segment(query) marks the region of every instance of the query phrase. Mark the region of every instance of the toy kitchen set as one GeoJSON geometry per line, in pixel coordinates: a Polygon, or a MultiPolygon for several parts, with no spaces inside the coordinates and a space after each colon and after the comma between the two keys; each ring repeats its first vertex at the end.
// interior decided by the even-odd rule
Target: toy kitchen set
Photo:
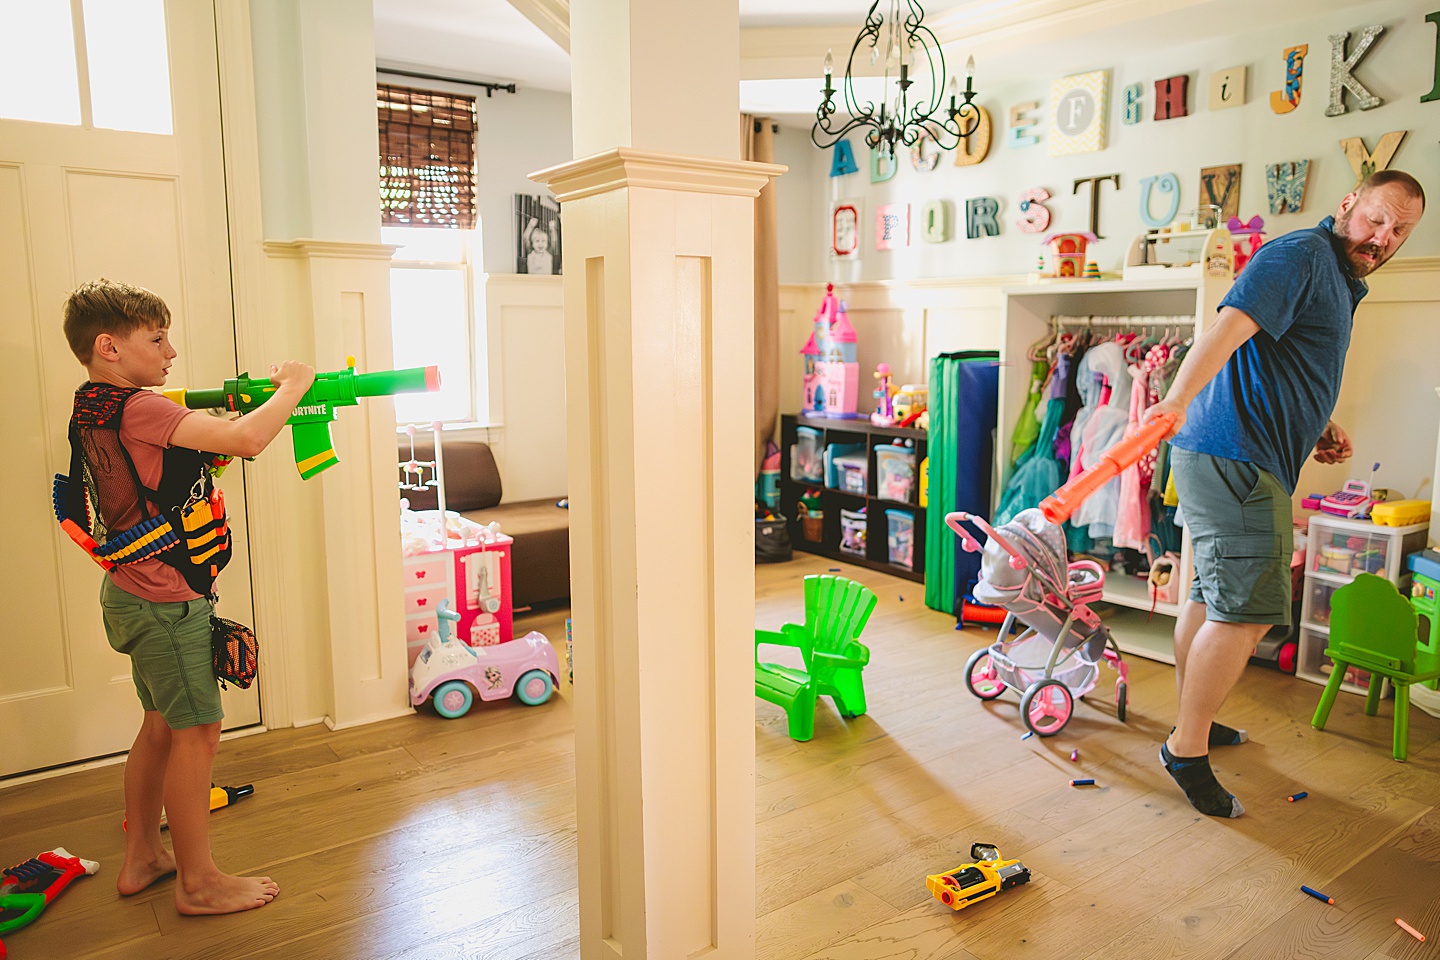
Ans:
{"type": "Polygon", "coordinates": [[[417,461],[413,453],[414,427],[409,427],[412,443],[411,460],[399,462],[401,492],[434,488],[438,510],[411,511],[402,500],[401,520],[405,619],[408,663],[412,666],[421,649],[438,631],[437,609],[442,599],[449,599],[451,609],[460,615],[453,635],[473,647],[497,645],[513,640],[513,610],[511,580],[512,538],[500,532],[496,523],[484,527],[445,509],[442,444],[434,444],[434,461],[417,461]]]}

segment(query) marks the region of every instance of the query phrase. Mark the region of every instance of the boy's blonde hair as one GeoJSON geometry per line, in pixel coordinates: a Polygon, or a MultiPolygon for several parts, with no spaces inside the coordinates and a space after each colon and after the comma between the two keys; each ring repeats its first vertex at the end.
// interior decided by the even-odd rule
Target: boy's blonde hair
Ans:
{"type": "Polygon", "coordinates": [[[169,327],[171,320],[169,308],[159,296],[145,288],[102,278],[84,284],[71,293],[64,306],[63,329],[71,350],[82,364],[89,364],[93,358],[94,344],[99,334],[106,333],[116,336],[125,336],[138,329],[164,329],[169,327]]]}

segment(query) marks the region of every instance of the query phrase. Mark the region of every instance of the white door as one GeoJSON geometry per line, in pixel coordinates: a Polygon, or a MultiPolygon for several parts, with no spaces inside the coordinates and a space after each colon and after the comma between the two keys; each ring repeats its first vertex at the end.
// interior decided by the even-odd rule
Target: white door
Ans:
{"type": "MultiPolygon", "coordinates": [[[[71,288],[102,275],[151,288],[172,308],[171,336],[178,353],[169,386],[216,386],[236,369],[213,10],[193,0],[32,0],[0,6],[0,18],[24,18],[27,23],[0,23],[0,29],[31,53],[0,68],[0,309],[0,412],[0,446],[7,454],[0,485],[0,731],[0,777],[128,750],[142,716],[126,658],[109,649],[97,604],[103,573],[58,529],[51,506],[51,475],[68,470],[67,423],[74,389],[85,377],[61,333],[61,306],[71,288]]],[[[252,623],[243,472],[234,466],[222,479],[236,554],[221,580],[223,615],[252,623]]],[[[260,722],[258,690],[225,694],[226,728],[260,722]]]]}

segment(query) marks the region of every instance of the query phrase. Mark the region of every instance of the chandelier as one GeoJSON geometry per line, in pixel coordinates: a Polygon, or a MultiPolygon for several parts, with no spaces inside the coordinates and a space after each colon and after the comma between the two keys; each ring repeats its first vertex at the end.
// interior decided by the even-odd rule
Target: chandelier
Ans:
{"type": "Polygon", "coordinates": [[[974,57],[967,59],[963,102],[957,106],[958,78],[948,79],[949,106],[942,106],[942,92],[947,88],[943,53],[933,32],[923,24],[924,10],[916,0],[888,0],[889,17],[878,11],[885,0],[875,0],[853,45],[839,92],[832,84],[833,56],[828,49],[824,61],[824,96],[811,131],[812,142],[822,149],[832,146],[852,130],[867,128],[863,137],[868,146],[892,157],[897,145],[909,147],[928,134],[941,149],[952,150],[976,131],[980,122],[979,108],[972,104],[974,57]],[[852,78],[857,52],[868,43],[870,64],[876,64],[882,55],[882,32],[884,64],[883,93],[878,108],[873,100],[861,105],[854,94],[852,78]],[[839,127],[834,93],[842,92],[844,108],[850,119],[839,127]],[[912,98],[911,89],[918,79],[927,80],[912,98]],[[901,18],[902,4],[907,13],[901,18]]]}

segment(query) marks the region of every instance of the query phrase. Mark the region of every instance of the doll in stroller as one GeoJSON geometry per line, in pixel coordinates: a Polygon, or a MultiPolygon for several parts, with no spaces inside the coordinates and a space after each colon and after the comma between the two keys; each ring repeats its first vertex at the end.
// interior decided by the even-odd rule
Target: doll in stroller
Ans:
{"type": "Polygon", "coordinates": [[[973,592],[977,601],[1003,608],[1007,614],[996,642],[974,653],[965,666],[965,684],[972,694],[983,700],[995,700],[1010,686],[1021,692],[1021,712],[1028,729],[1045,738],[1063,731],[1073,712],[1074,701],[1093,690],[1099,678],[1101,660],[1117,672],[1114,695],[1118,720],[1125,721],[1128,669],[1111,634],[1089,605],[1101,599],[1106,571],[1092,560],[1069,561],[1062,527],[1046,519],[1040,509],[1026,509],[997,530],[982,518],[958,511],[944,518],[968,552],[983,551],[981,577],[973,592]],[[989,538],[983,548],[964,524],[972,523],[989,538]],[[1017,624],[1023,629],[1012,637],[1017,624]]]}

